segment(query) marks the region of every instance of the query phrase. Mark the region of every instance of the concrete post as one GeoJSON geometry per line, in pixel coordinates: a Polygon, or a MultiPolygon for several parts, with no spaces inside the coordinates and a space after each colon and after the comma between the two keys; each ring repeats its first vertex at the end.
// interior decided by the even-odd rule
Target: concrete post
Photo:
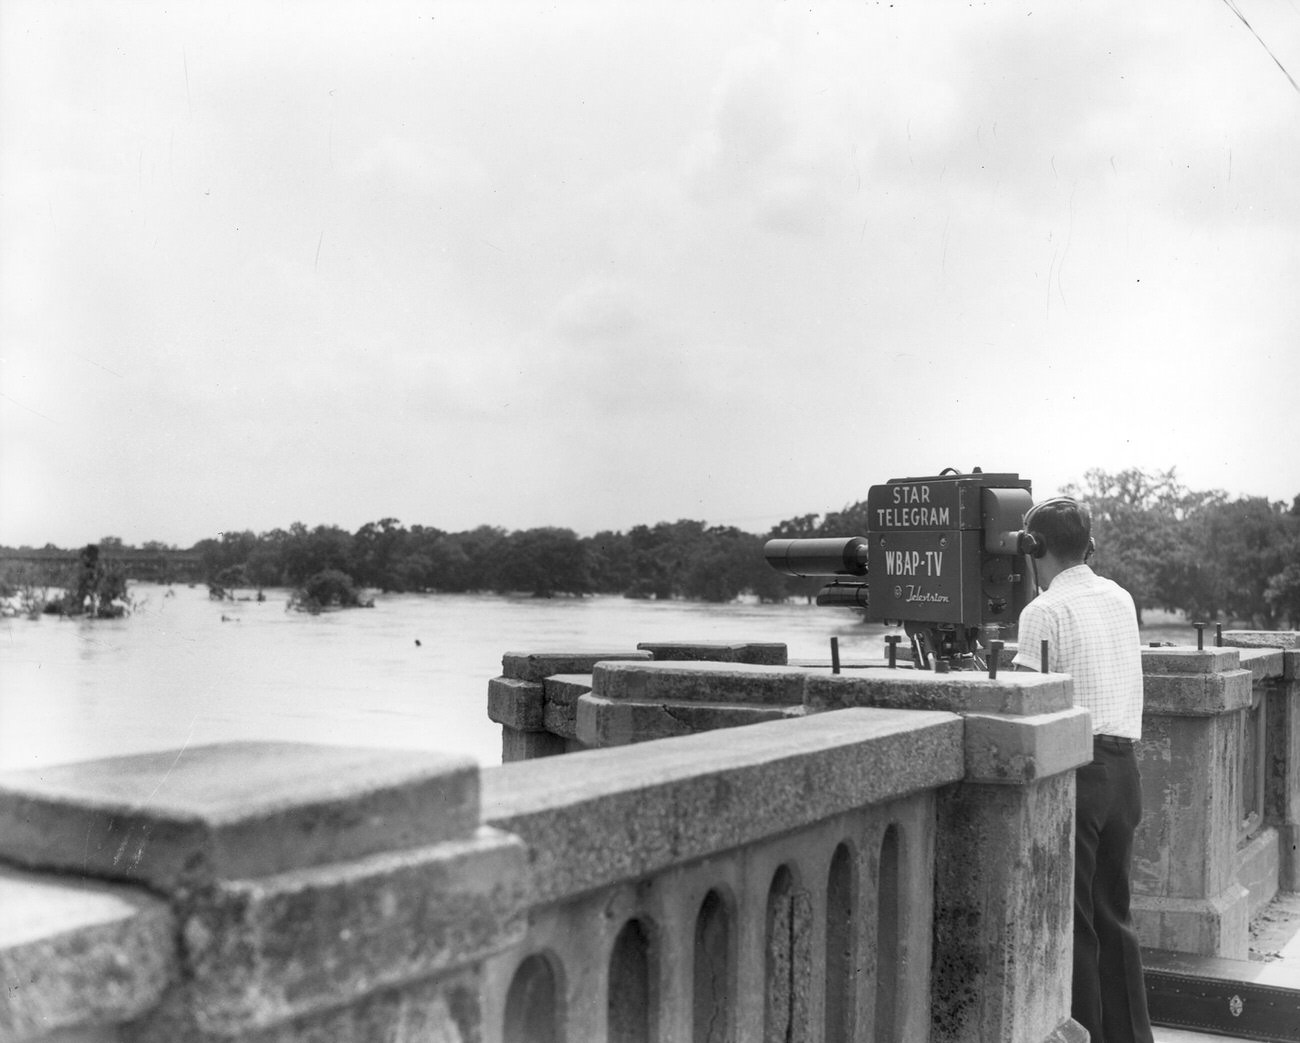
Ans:
{"type": "Polygon", "coordinates": [[[806,697],[810,711],[849,705],[951,710],[964,715],[965,779],[938,791],[931,1041],[935,1043],[976,1043],[993,1040],[1021,1043],[1063,1043],[1086,1040],[1087,1032],[1069,1017],[1073,922],[1074,770],[1091,757],[1091,726],[1087,711],[1073,709],[1071,681],[1066,676],[1011,672],[994,681],[977,674],[871,670],[848,675],[810,677],[806,697]]]}
{"type": "Polygon", "coordinates": [[[591,651],[530,653],[509,651],[502,658],[502,676],[489,681],[488,717],[502,726],[502,762],[507,763],[561,754],[580,748],[574,724],[575,706],[582,684],[581,675],[590,675],[595,664],[607,660],[650,661],[653,657],[651,651],[622,651],[605,652],[591,651]],[[554,675],[566,675],[566,684],[552,686],[549,694],[546,680],[554,675]]]}
{"type": "Polygon", "coordinates": [[[158,1003],[118,1030],[121,1043],[316,1038],[362,1043],[379,1038],[477,1039],[482,960],[524,936],[525,848],[518,839],[479,825],[479,771],[472,759],[402,751],[248,743],[195,748],[0,775],[0,858],[24,867],[139,884],[161,899],[174,923],[177,967],[158,1003]]]}
{"type": "Polygon", "coordinates": [[[1143,738],[1137,751],[1143,786],[1144,817],[1135,837],[1133,867],[1133,916],[1143,946],[1244,960],[1248,953],[1249,893],[1237,877],[1237,852],[1241,818],[1239,717],[1252,705],[1251,671],[1241,669],[1238,650],[1224,647],[1203,649],[1143,649],[1144,699],[1143,738]]]}
{"type": "MultiPolygon", "coordinates": [[[[508,652],[503,658],[503,674],[489,683],[488,716],[502,726],[503,764],[602,746],[617,745],[772,719],[775,714],[717,713],[744,700],[732,690],[710,709],[697,705],[707,700],[707,693],[690,696],[680,714],[667,706],[649,707],[624,704],[616,708],[582,712],[587,722],[579,729],[579,704],[590,692],[603,699],[594,671],[597,663],[622,662],[722,663],[742,666],[784,666],[787,662],[787,645],[780,643],[742,642],[640,642],[635,652],[508,652]]],[[[799,707],[797,692],[790,706],[799,707]]]]}

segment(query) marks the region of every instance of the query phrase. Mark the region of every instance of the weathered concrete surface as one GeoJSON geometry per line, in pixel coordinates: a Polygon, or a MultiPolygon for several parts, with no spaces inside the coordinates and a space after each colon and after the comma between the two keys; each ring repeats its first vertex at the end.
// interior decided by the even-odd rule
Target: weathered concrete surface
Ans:
{"type": "Polygon", "coordinates": [[[533,763],[484,768],[483,815],[486,822],[522,837],[529,846],[536,900],[545,901],[649,874],[691,858],[702,857],[856,808],[954,780],[963,775],[962,722],[952,714],[852,710],[638,745],[635,758],[620,749],[599,749],[533,763]]]}
{"type": "Polygon", "coordinates": [[[577,698],[574,721],[575,735],[587,748],[602,748],[803,716],[803,687],[808,672],[797,668],[732,662],[667,660],[648,663],[597,663],[592,675],[592,691],[577,698]]]}
{"type": "Polygon", "coordinates": [[[741,663],[656,661],[649,663],[601,662],[593,670],[593,694],[605,699],[655,703],[659,702],[793,706],[802,705],[806,671],[797,668],[753,665],[741,663]]]}
{"type": "Polygon", "coordinates": [[[502,763],[509,763],[559,755],[570,752],[568,742],[563,736],[554,734],[548,731],[521,731],[513,728],[502,727],[502,763]]]}
{"type": "Polygon", "coordinates": [[[1247,953],[1250,895],[1239,879],[1239,842],[1243,819],[1242,768],[1244,716],[1253,702],[1252,670],[1240,668],[1240,651],[1228,648],[1143,650],[1145,707],[1138,757],[1142,778],[1144,817],[1135,835],[1132,874],[1134,923],[1143,946],[1240,959],[1247,953]]]}
{"type": "Polygon", "coordinates": [[[1223,632],[1224,645],[1242,648],[1267,648],[1291,650],[1300,650],[1300,631],[1261,631],[1231,630],[1223,632]]]}
{"type": "Polygon", "coordinates": [[[998,715],[973,713],[965,715],[966,782],[1021,784],[1074,769],[1090,762],[1092,755],[1091,715],[1085,709],[1070,709],[1053,713],[1028,716],[998,715]]]}
{"type": "Polygon", "coordinates": [[[539,682],[554,674],[590,674],[598,661],[649,661],[653,658],[651,652],[638,650],[588,651],[579,650],[570,652],[506,652],[502,660],[502,676],[508,679],[533,682],[539,682]]]}
{"type": "Polygon", "coordinates": [[[488,719],[507,727],[522,731],[546,731],[544,720],[544,685],[540,682],[518,680],[504,677],[490,679],[488,690],[488,719]]]}
{"type": "MultiPolygon", "coordinates": [[[[1267,752],[1265,766],[1265,797],[1266,819],[1279,832],[1279,887],[1286,891],[1300,891],[1300,680],[1295,680],[1295,671],[1289,671],[1282,680],[1270,682],[1266,712],[1267,752]]],[[[1286,652],[1286,657],[1300,660],[1300,652],[1286,652]]]]}
{"type": "Polygon", "coordinates": [[[810,674],[806,682],[805,703],[811,711],[855,706],[1023,715],[1051,713],[1070,709],[1073,704],[1071,680],[1066,675],[1029,672],[1001,672],[995,680],[974,672],[935,673],[928,671],[906,671],[884,669],[837,675],[810,674]]]}
{"type": "Polygon", "coordinates": [[[1221,673],[1237,669],[1241,666],[1239,649],[1227,647],[1211,647],[1200,650],[1189,647],[1155,647],[1140,650],[1144,674],[1192,674],[1221,673]]]}
{"type": "Polygon", "coordinates": [[[656,661],[710,661],[764,665],[786,665],[788,661],[788,648],[784,643],[724,642],[640,642],[637,648],[651,653],[656,661]]]}
{"type": "Polygon", "coordinates": [[[517,839],[485,829],[474,838],[251,880],[222,881],[191,908],[183,926],[187,955],[194,982],[196,1022],[205,1030],[227,1035],[278,1024],[384,988],[429,977],[473,963],[521,938],[524,926],[522,877],[526,854],[517,839]]]}
{"type": "Polygon", "coordinates": [[[592,691],[592,674],[561,674],[548,677],[544,683],[544,723],[547,730],[568,739],[577,739],[577,707],[579,699],[592,691]]]}
{"type": "MultiPolygon", "coordinates": [[[[650,877],[627,880],[532,907],[526,944],[486,961],[484,1027],[489,1040],[505,1020],[505,998],[521,962],[531,954],[543,952],[555,968],[567,1041],[605,1040],[612,984],[608,959],[621,930],[633,919],[643,927],[652,952],[651,1016],[646,1020],[659,1031],[619,1039],[695,1040],[697,919],[707,895],[720,896],[728,924],[731,961],[717,1022],[726,1021],[736,1042],[767,1039],[765,985],[769,978],[768,900],[772,885],[783,869],[792,875],[791,901],[812,914],[797,916],[788,961],[791,1005],[819,1019],[826,984],[820,961],[826,948],[827,879],[837,849],[847,849],[853,913],[847,944],[848,987],[842,1000],[850,1010],[851,1039],[928,1039],[934,842],[934,793],[926,791],[884,804],[865,807],[698,860],[685,861],[650,877]],[[891,1021],[874,1034],[874,1016],[886,1014],[875,994],[880,963],[897,978],[891,1021]],[[881,840],[892,825],[899,854],[890,890],[881,894],[881,840]],[[899,928],[893,938],[880,938],[880,923],[894,913],[899,928]],[[876,916],[878,901],[887,905],[885,916],[876,916]]],[[[796,1025],[792,1039],[822,1038],[811,1025],[796,1025]]],[[[642,745],[631,755],[640,757],[653,746],[642,745]]]]}
{"type": "Polygon", "coordinates": [[[559,755],[581,748],[576,729],[576,700],[579,693],[572,693],[571,686],[553,686],[553,698],[547,699],[546,686],[547,679],[557,676],[589,676],[596,663],[606,661],[650,662],[653,657],[649,651],[625,650],[610,651],[526,652],[507,652],[502,659],[502,676],[489,681],[488,718],[502,725],[502,762],[507,763],[559,755]]]}
{"type": "Polygon", "coordinates": [[[153,1007],[178,971],[174,941],[175,923],[169,906],[141,889],[32,874],[0,868],[0,1039],[15,1040],[127,1022],[153,1007]]]}
{"type": "Polygon", "coordinates": [[[1192,898],[1213,896],[1233,882],[1239,816],[1234,786],[1239,773],[1239,752],[1231,722],[1221,718],[1158,716],[1146,717],[1139,749],[1143,792],[1143,819],[1135,835],[1133,870],[1135,894],[1192,898]]]}
{"type": "Polygon", "coordinates": [[[485,957],[520,941],[525,930],[527,852],[519,839],[479,825],[478,766],[468,759],[405,751],[235,744],[6,775],[0,792],[1,845],[45,866],[117,876],[133,874],[163,894],[179,931],[168,925],[166,953],[179,939],[178,974],[159,1005],[121,1030],[133,1042],[218,1037],[260,1041],[311,1039],[369,1041],[373,1024],[426,1025],[441,1032],[477,1024],[477,987],[454,994],[428,981],[472,973],[485,957]],[[14,838],[15,823],[28,844],[40,838],[35,856],[14,838]],[[108,847],[121,831],[131,842],[108,847]],[[313,1037],[309,1025],[329,1026],[313,1037]]]}
{"type": "Polygon", "coordinates": [[[1250,894],[1247,912],[1248,920],[1253,920],[1276,896],[1278,889],[1280,860],[1279,833],[1275,827],[1265,826],[1237,851],[1237,880],[1250,894]]]}
{"type": "MultiPolygon", "coordinates": [[[[245,1029],[234,1036],[207,1031],[194,1024],[185,990],[172,990],[162,1005],[147,1018],[123,1027],[119,1043],[324,1043],[478,1043],[482,1038],[482,984],[478,973],[469,971],[433,980],[425,980],[390,989],[382,989],[338,1006],[314,1012],[288,1022],[257,1029],[245,1029]]],[[[61,1041],[56,1043],[82,1043],[81,1039],[61,1041]]]]}
{"type": "Polygon", "coordinates": [[[1220,715],[1249,707],[1252,702],[1252,676],[1248,669],[1231,669],[1221,673],[1182,671],[1170,674],[1144,674],[1144,713],[1149,714],[1167,713],[1183,716],[1201,716],[1220,715]]]}
{"type": "Polygon", "coordinates": [[[1070,1009],[1070,963],[1072,955],[1074,773],[1066,772],[1022,786],[961,783],[939,793],[932,1002],[934,1043],[983,1043],[992,1039],[1009,1043],[1039,1043],[1051,1039],[1084,1039],[1065,1015],[1070,1009]]]}
{"type": "Polygon", "coordinates": [[[87,875],[138,881],[164,891],[203,885],[214,880],[258,876],[427,844],[439,838],[465,836],[477,828],[479,772],[473,759],[418,752],[288,744],[233,743],[0,774],[0,856],[22,865],[74,870],[87,875]]]}
{"type": "Polygon", "coordinates": [[[1216,894],[1201,898],[1155,897],[1134,895],[1133,903],[1134,921],[1142,947],[1218,956],[1228,959],[1247,959],[1249,947],[1248,939],[1250,896],[1246,888],[1235,882],[1216,894]]]}
{"type": "Polygon", "coordinates": [[[1250,670],[1254,683],[1265,679],[1282,677],[1285,653],[1279,649],[1254,648],[1239,650],[1241,668],[1250,670]]]}
{"type": "Polygon", "coordinates": [[[575,718],[576,737],[588,748],[605,748],[803,716],[805,712],[803,706],[773,706],[720,703],[715,704],[667,701],[654,702],[607,699],[593,694],[585,694],[578,700],[575,718]]]}

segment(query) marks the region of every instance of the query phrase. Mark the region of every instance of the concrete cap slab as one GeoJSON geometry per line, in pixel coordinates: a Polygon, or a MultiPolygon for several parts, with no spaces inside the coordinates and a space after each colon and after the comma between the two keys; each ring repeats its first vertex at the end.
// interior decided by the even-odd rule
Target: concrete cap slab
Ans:
{"type": "Polygon", "coordinates": [[[963,724],[956,714],[852,709],[605,749],[598,749],[525,763],[488,767],[483,770],[484,821],[522,837],[529,847],[531,871],[537,902],[556,900],[620,880],[633,879],[863,807],[962,779],[964,773],[963,724]]]}
{"type": "Polygon", "coordinates": [[[525,731],[544,731],[544,687],[541,681],[524,681],[511,678],[499,677],[489,680],[487,716],[490,720],[508,727],[525,731]]]}
{"type": "Polygon", "coordinates": [[[656,661],[647,663],[602,662],[593,669],[593,693],[601,698],[652,703],[673,702],[741,703],[751,705],[800,705],[803,701],[803,687],[808,674],[806,670],[791,667],[705,661],[656,661]]]}
{"type": "Polygon", "coordinates": [[[578,699],[592,690],[592,677],[588,674],[560,674],[548,677],[544,683],[544,723],[547,730],[567,738],[577,738],[576,721],[578,699]]]}
{"type": "Polygon", "coordinates": [[[1086,709],[1078,708],[1047,714],[1027,716],[972,714],[965,716],[966,781],[1007,784],[1023,784],[1079,767],[1090,762],[1093,754],[1091,716],[1086,709]]]}
{"type": "Polygon", "coordinates": [[[198,1026],[228,1039],[242,1038],[356,1000],[379,989],[449,973],[522,941],[526,931],[527,853],[520,839],[483,827],[473,837],[248,880],[221,881],[197,903],[184,924],[191,997],[198,1026]]]}
{"type": "Polygon", "coordinates": [[[1270,631],[1228,630],[1223,633],[1224,645],[1243,648],[1273,648],[1287,650],[1300,649],[1300,631],[1270,631]]]}
{"type": "Polygon", "coordinates": [[[544,683],[545,702],[573,705],[580,696],[592,690],[593,678],[591,674],[560,674],[548,677],[544,683]]]}
{"type": "Polygon", "coordinates": [[[929,671],[882,669],[835,675],[811,675],[806,684],[805,703],[812,711],[852,706],[865,706],[1010,714],[1040,714],[1069,709],[1073,706],[1072,682],[1068,675],[1007,670],[991,680],[985,674],[964,671],[942,674],[929,671]]]}
{"type": "Polygon", "coordinates": [[[128,1021],[154,1006],[177,971],[174,918],[167,905],[138,888],[80,881],[0,869],[0,979],[6,987],[0,997],[0,1039],[44,1038],[46,1034],[128,1021]]]}
{"type": "Polygon", "coordinates": [[[255,876],[471,835],[478,826],[479,767],[471,758],[422,752],[282,743],[229,743],[0,774],[0,856],[23,865],[77,870],[88,875],[142,881],[166,891],[222,878],[255,876]]]}
{"type": "Polygon", "coordinates": [[[1217,673],[1145,673],[1143,679],[1144,713],[1171,716],[1210,716],[1233,712],[1252,705],[1253,680],[1250,670],[1236,669],[1217,673]]]}
{"type": "Polygon", "coordinates": [[[737,642],[660,641],[638,643],[638,649],[650,651],[656,661],[712,661],[746,663],[756,665],[785,665],[788,660],[788,647],[783,643],[737,642]]]}
{"type": "Polygon", "coordinates": [[[1208,647],[1202,650],[1191,647],[1142,648],[1141,653],[1143,672],[1149,674],[1195,674],[1218,673],[1238,669],[1240,665],[1240,654],[1236,648],[1224,647],[1208,647]]]}
{"type": "Polygon", "coordinates": [[[624,649],[607,651],[589,650],[542,652],[506,652],[502,659],[502,672],[504,677],[523,681],[541,681],[552,674],[589,674],[597,662],[609,660],[622,661],[649,661],[653,658],[650,652],[624,649]]]}
{"type": "Polygon", "coordinates": [[[613,700],[587,693],[578,700],[574,709],[574,736],[590,749],[622,745],[725,728],[731,728],[789,717],[803,716],[807,712],[802,705],[720,704],[694,702],[613,700]]]}
{"type": "Polygon", "coordinates": [[[1284,676],[1284,650],[1273,648],[1244,648],[1239,651],[1241,668],[1249,669],[1255,681],[1284,676]]]}

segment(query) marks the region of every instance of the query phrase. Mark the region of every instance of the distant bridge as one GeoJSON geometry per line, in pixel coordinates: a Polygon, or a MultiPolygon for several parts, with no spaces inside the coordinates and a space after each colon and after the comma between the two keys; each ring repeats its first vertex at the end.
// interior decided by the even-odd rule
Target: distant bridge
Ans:
{"type": "MultiPolygon", "coordinates": [[[[171,580],[194,581],[203,578],[204,568],[202,555],[189,551],[167,550],[143,550],[100,546],[100,555],[103,560],[117,562],[122,565],[128,578],[161,582],[171,580]]],[[[58,573],[80,562],[81,550],[42,549],[36,550],[0,548],[0,567],[27,565],[58,573]]]]}

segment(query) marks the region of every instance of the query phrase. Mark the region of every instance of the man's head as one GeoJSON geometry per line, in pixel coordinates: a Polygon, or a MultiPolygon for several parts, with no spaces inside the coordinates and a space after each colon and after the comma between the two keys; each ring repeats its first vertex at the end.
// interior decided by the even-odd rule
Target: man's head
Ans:
{"type": "Polygon", "coordinates": [[[1070,497],[1056,497],[1039,502],[1026,513],[1023,527],[1033,538],[1035,546],[1032,552],[1035,557],[1052,556],[1063,565],[1070,566],[1086,561],[1092,551],[1091,520],[1087,507],[1070,497]]]}

